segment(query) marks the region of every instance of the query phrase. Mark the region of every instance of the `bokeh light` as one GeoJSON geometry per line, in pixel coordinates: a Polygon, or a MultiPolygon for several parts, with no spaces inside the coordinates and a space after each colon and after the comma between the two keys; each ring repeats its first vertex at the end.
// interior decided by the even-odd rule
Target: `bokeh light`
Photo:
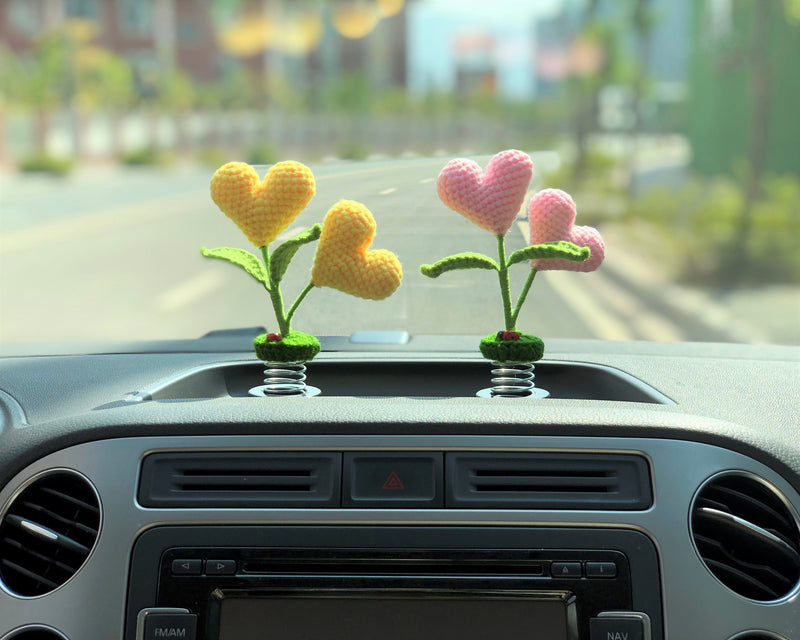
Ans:
{"type": "Polygon", "coordinates": [[[333,25],[340,35],[350,39],[357,39],[362,38],[371,32],[376,26],[380,20],[381,16],[377,6],[371,3],[354,1],[338,3],[334,6],[332,17],[333,25]]]}

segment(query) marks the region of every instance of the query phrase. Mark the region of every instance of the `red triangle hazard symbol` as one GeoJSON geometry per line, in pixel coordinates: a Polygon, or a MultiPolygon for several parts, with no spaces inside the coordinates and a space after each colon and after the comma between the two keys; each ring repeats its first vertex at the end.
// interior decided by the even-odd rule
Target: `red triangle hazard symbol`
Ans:
{"type": "Polygon", "coordinates": [[[405,488],[403,483],[398,475],[394,470],[388,476],[382,486],[382,489],[393,490],[401,490],[405,488]]]}

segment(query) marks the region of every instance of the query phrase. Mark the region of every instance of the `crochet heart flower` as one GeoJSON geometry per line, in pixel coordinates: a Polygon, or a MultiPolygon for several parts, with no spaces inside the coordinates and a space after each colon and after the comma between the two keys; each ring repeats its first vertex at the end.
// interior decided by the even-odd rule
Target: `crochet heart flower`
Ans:
{"type": "Polygon", "coordinates": [[[568,241],[580,247],[589,247],[592,255],[584,263],[561,259],[539,259],[531,261],[532,266],[539,271],[548,270],[565,270],[587,272],[595,270],[603,261],[605,246],[602,237],[596,229],[586,226],[574,226],[576,214],[576,206],[570,195],[558,189],[545,189],[535,194],[529,204],[530,244],[534,245],[547,242],[568,241]]]}
{"type": "Polygon", "coordinates": [[[340,201],[329,210],[323,222],[323,228],[315,256],[311,279],[314,285],[330,287],[361,298],[379,300],[388,297],[399,287],[402,277],[402,267],[395,254],[386,250],[368,250],[375,236],[376,224],[371,212],[361,203],[350,201],[340,201]]]}
{"type": "Polygon", "coordinates": [[[293,161],[275,163],[262,182],[253,168],[246,163],[231,162],[217,170],[211,181],[211,197],[224,214],[234,221],[256,247],[268,246],[289,225],[306,206],[315,193],[315,181],[311,170],[303,164],[293,161]]]}
{"type": "Polygon", "coordinates": [[[533,163],[530,157],[522,151],[514,150],[506,150],[494,156],[489,163],[484,174],[477,162],[461,158],[450,161],[443,169],[438,177],[437,188],[440,199],[448,206],[464,216],[472,222],[495,235],[505,235],[514,221],[523,202],[531,179],[533,163]]]}

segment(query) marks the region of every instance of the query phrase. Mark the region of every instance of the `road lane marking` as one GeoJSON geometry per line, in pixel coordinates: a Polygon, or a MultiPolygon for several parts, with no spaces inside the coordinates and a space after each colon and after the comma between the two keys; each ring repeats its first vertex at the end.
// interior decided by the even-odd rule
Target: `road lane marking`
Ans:
{"type": "MultiPolygon", "coordinates": [[[[634,336],[629,327],[618,319],[588,293],[586,285],[578,279],[581,274],[567,271],[552,270],[544,272],[554,291],[570,309],[575,316],[595,334],[597,338],[611,340],[633,340],[634,336]]],[[[517,226],[526,242],[529,243],[529,226],[526,222],[518,221],[517,226]]],[[[600,274],[594,273],[595,280],[592,284],[593,289],[600,274]]]]}
{"type": "Polygon", "coordinates": [[[379,195],[388,195],[398,190],[395,188],[388,188],[384,190],[380,192],[379,191],[379,195]]]}
{"type": "Polygon", "coordinates": [[[209,294],[222,286],[224,279],[217,270],[202,273],[173,287],[162,293],[155,300],[156,307],[161,311],[175,311],[209,294]]]}
{"type": "Polygon", "coordinates": [[[578,319],[599,339],[628,341],[634,339],[634,335],[627,325],[619,320],[589,294],[587,285],[579,280],[580,274],[567,271],[553,270],[545,272],[546,278],[555,292],[578,319]]]}
{"type": "Polygon", "coordinates": [[[675,323],[647,309],[641,300],[611,281],[600,273],[594,273],[591,277],[591,286],[592,294],[610,307],[633,328],[640,339],[664,342],[681,342],[686,340],[687,336],[675,323]]]}
{"type": "Polygon", "coordinates": [[[442,159],[436,158],[425,158],[413,163],[399,164],[392,164],[388,166],[354,170],[317,176],[315,178],[317,182],[327,179],[337,178],[376,173],[388,171],[396,171],[404,169],[419,167],[428,164],[434,164],[439,165],[442,159]]]}
{"type": "Polygon", "coordinates": [[[208,197],[187,199],[186,193],[164,198],[159,198],[130,205],[125,205],[94,213],[69,217],[65,219],[52,221],[7,234],[0,234],[0,251],[7,253],[46,246],[55,243],[62,243],[75,237],[140,224],[160,218],[191,213],[201,206],[208,206],[208,197]]]}

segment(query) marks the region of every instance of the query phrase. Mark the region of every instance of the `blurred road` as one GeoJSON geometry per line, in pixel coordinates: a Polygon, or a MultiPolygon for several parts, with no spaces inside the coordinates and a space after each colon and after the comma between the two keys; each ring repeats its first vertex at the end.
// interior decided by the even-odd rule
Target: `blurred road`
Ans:
{"type": "MultiPolygon", "coordinates": [[[[262,325],[276,329],[267,293],[236,267],[200,256],[199,247],[233,246],[253,250],[239,230],[215,206],[207,193],[212,170],[186,166],[172,170],[135,170],[115,168],[87,170],[67,180],[5,175],[0,183],[0,342],[194,338],[215,329],[262,325]]],[[[486,334],[502,328],[502,311],[496,274],[488,271],[452,271],[433,281],[420,275],[418,266],[461,251],[477,251],[496,257],[496,239],[444,206],[436,196],[435,179],[447,159],[427,157],[363,162],[331,162],[312,166],[317,179],[317,195],[280,239],[286,239],[324,218],[327,209],[342,198],[365,202],[379,223],[373,247],[394,250],[404,265],[404,284],[394,296],[382,302],[363,301],[328,289],[314,289],[296,315],[293,327],[318,335],[346,335],[356,330],[405,329],[413,333],[486,334]]],[[[641,283],[636,287],[629,267],[611,245],[606,264],[595,273],[540,272],[518,323],[519,329],[545,337],[731,341],[723,319],[717,326],[667,303],[641,283]]],[[[308,282],[314,246],[301,248],[281,285],[287,305],[308,282]]],[[[528,244],[523,221],[509,232],[506,243],[509,253],[528,244]]],[[[512,293],[516,296],[527,274],[525,264],[511,269],[512,293]]],[[[532,153],[535,165],[549,160],[532,153]]],[[[475,158],[484,166],[489,158],[475,158]]]]}

